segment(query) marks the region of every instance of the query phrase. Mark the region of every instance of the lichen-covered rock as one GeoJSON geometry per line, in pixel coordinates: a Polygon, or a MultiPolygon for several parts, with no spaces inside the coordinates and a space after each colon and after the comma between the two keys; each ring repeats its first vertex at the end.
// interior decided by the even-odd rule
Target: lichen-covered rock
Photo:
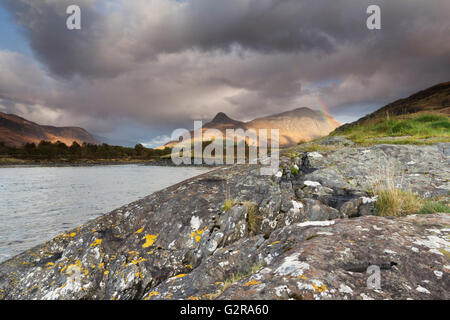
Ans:
{"type": "Polygon", "coordinates": [[[388,219],[377,217],[365,217],[322,222],[310,222],[300,223],[278,229],[267,240],[260,236],[241,240],[229,247],[221,250],[207,259],[192,272],[182,277],[168,279],[145,294],[144,299],[346,299],[450,299],[449,233],[450,214],[437,214],[432,216],[411,216],[407,218],[388,219]],[[368,286],[371,274],[366,272],[371,265],[380,269],[380,285],[379,289],[368,286]]]}
{"type": "Polygon", "coordinates": [[[396,145],[377,145],[365,148],[356,148],[348,147],[333,151],[327,151],[308,153],[306,162],[315,170],[301,177],[305,180],[318,182],[323,186],[337,191],[342,190],[367,190],[373,187],[377,182],[384,181],[388,179],[394,183],[397,188],[410,189],[425,197],[447,196],[450,188],[450,158],[446,151],[449,147],[450,143],[443,143],[438,145],[426,146],[396,145]]]}
{"type": "Polygon", "coordinates": [[[318,298],[354,299],[365,298],[448,298],[449,246],[448,241],[449,215],[418,216],[398,219],[388,219],[370,216],[376,214],[375,200],[366,193],[375,174],[388,160],[397,170],[393,175],[401,187],[411,186],[423,196],[449,196],[449,160],[442,146],[426,146],[422,147],[382,145],[366,148],[342,147],[336,150],[304,153],[295,151],[281,157],[280,170],[272,176],[262,176],[258,165],[237,165],[218,169],[163,190],[114,211],[0,264],[0,299],[98,299],[251,298],[318,298]],[[369,264],[381,266],[382,290],[367,290],[365,270],[369,264]],[[224,210],[225,200],[234,205],[224,210]],[[295,175],[290,168],[294,165],[299,168],[295,175]]]}

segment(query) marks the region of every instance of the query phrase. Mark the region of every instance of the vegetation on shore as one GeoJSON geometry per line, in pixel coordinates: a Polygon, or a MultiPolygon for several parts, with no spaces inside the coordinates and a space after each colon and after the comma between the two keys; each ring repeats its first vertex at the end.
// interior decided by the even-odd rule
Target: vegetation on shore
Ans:
{"type": "Polygon", "coordinates": [[[377,211],[379,216],[402,216],[416,214],[450,213],[450,207],[444,203],[436,200],[423,199],[416,194],[410,191],[406,191],[394,188],[390,189],[386,188],[384,189],[377,189],[375,193],[378,198],[376,203],[377,211]]]}
{"type": "Polygon", "coordinates": [[[332,136],[343,136],[360,145],[370,145],[383,143],[396,144],[414,144],[418,145],[431,144],[438,142],[450,142],[450,119],[447,115],[439,113],[417,113],[392,117],[387,114],[384,118],[380,118],[372,119],[360,124],[351,125],[337,130],[330,134],[332,136]]]}
{"type": "Polygon", "coordinates": [[[61,142],[52,143],[47,141],[42,141],[38,144],[32,143],[28,143],[21,147],[16,147],[8,146],[4,143],[0,141],[0,163],[5,164],[54,163],[83,163],[87,164],[94,163],[128,163],[159,160],[164,155],[170,154],[171,149],[158,150],[147,148],[140,144],[137,145],[133,148],[117,146],[111,146],[107,144],[98,145],[85,143],[81,145],[76,142],[69,146],[61,142]]]}

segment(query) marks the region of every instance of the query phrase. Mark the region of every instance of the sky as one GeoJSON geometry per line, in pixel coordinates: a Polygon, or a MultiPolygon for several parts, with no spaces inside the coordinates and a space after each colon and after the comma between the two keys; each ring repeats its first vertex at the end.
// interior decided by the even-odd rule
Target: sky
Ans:
{"type": "Polygon", "coordinates": [[[397,99],[405,97],[435,84],[450,80],[450,0],[184,0],[0,0],[0,111],[19,115],[41,124],[64,126],[79,126],[115,144],[143,143],[149,146],[162,145],[175,128],[192,128],[194,120],[210,120],[220,111],[233,118],[243,121],[302,107],[307,107],[327,112],[343,123],[353,121],[397,99]],[[81,30],[68,30],[66,26],[66,8],[73,3],[81,7],[81,30]],[[381,30],[370,30],[366,27],[367,7],[374,4],[381,8],[381,30]]]}

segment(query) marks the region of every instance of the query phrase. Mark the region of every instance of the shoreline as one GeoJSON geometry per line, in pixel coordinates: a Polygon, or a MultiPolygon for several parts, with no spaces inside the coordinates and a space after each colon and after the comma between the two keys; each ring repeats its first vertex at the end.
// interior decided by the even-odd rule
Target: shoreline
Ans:
{"type": "Polygon", "coordinates": [[[213,165],[203,164],[199,165],[193,164],[188,165],[184,164],[178,165],[173,164],[170,160],[163,159],[161,160],[155,160],[147,161],[143,160],[129,161],[105,161],[95,160],[91,162],[78,161],[74,162],[56,161],[51,161],[39,162],[31,161],[3,162],[0,159],[0,168],[28,167],[80,167],[103,166],[110,166],[133,165],[153,166],[166,167],[198,167],[219,168],[225,165],[213,165]]]}

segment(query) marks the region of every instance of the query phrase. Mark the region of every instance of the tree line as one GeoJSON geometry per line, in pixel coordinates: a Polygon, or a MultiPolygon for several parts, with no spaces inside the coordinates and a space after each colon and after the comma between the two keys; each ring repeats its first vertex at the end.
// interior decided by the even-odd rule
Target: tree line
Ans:
{"type": "Polygon", "coordinates": [[[162,150],[147,148],[141,144],[137,144],[134,148],[118,146],[111,146],[107,144],[94,144],[86,143],[80,144],[75,141],[69,146],[59,141],[53,143],[48,141],[42,141],[37,144],[33,143],[27,143],[20,147],[7,146],[4,142],[0,142],[0,155],[22,159],[47,160],[56,160],[60,159],[75,160],[87,159],[91,160],[102,159],[140,159],[144,160],[149,159],[156,159],[171,153],[171,148],[166,148],[162,150]]]}

